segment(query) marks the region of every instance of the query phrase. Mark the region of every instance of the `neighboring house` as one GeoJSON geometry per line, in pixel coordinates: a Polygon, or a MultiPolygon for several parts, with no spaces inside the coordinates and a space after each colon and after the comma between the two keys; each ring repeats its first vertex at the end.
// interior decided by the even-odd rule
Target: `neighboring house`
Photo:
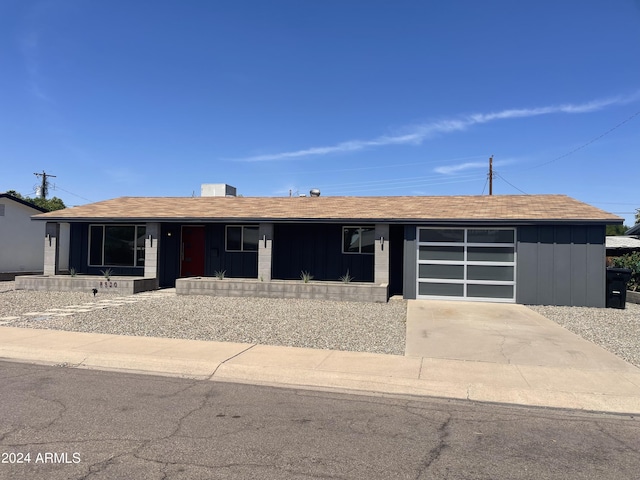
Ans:
{"type": "Polygon", "coordinates": [[[179,277],[214,276],[216,271],[226,271],[227,277],[273,280],[299,279],[301,271],[308,271],[317,280],[337,280],[348,271],[355,281],[388,285],[388,293],[409,299],[424,298],[491,301],[557,305],[605,306],[605,225],[623,223],[621,218],[563,195],[509,195],[501,196],[385,197],[301,197],[286,198],[216,197],[172,198],[124,197],[37,215],[35,224],[45,223],[49,242],[45,274],[57,273],[56,240],[61,224],[70,224],[70,265],[80,274],[97,274],[110,267],[114,274],[156,278],[160,287],[174,286],[179,277]]]}
{"type": "Polygon", "coordinates": [[[637,236],[623,235],[617,236],[606,236],[606,253],[607,257],[615,257],[640,251],[640,240],[637,236]]]}
{"type": "Polygon", "coordinates": [[[0,273],[9,275],[3,275],[3,278],[11,278],[14,273],[27,273],[42,272],[44,255],[43,244],[45,225],[40,222],[31,222],[31,216],[47,211],[24,200],[2,192],[0,196],[0,273]]]}
{"type": "Polygon", "coordinates": [[[640,223],[637,223],[637,224],[625,232],[625,235],[628,236],[632,236],[639,237],[640,235],[640,223]]]}

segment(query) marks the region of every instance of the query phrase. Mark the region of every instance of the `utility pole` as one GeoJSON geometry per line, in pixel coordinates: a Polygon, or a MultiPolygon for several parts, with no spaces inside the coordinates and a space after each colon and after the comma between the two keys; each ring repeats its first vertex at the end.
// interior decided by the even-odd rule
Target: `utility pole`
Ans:
{"type": "Polygon", "coordinates": [[[489,160],[489,172],[488,176],[489,182],[489,194],[491,197],[492,193],[493,173],[492,163],[493,161],[493,155],[492,155],[489,160]]]}
{"type": "Polygon", "coordinates": [[[48,192],[48,178],[50,177],[57,178],[55,177],[57,176],[48,174],[44,171],[44,169],[42,173],[34,173],[37,177],[41,177],[42,179],[41,188],[40,190],[41,198],[45,200],[48,192]]]}

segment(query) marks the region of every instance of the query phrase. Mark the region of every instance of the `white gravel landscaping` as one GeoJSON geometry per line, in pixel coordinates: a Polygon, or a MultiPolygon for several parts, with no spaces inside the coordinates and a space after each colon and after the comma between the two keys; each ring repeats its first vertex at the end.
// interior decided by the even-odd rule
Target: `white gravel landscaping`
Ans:
{"type": "MultiPolygon", "coordinates": [[[[121,297],[99,294],[95,298],[89,293],[67,292],[6,291],[0,294],[0,322],[2,317],[21,316],[4,325],[100,333],[249,343],[404,355],[406,328],[406,301],[392,301],[386,304],[316,300],[167,295],[161,292],[121,297]],[[60,307],[74,305],[86,307],[88,303],[93,305],[91,312],[76,311],[71,315],[58,317],[60,307]],[[24,316],[28,312],[39,312],[43,315],[24,316]],[[121,302],[139,300],[132,303],[121,302]]],[[[1,282],[0,291],[7,290],[1,282]]]]}

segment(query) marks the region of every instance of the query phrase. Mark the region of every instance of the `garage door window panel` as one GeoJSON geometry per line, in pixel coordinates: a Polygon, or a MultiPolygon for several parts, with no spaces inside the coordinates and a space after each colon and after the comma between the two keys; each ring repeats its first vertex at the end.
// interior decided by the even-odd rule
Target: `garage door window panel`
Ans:
{"type": "Polygon", "coordinates": [[[419,246],[419,260],[425,260],[450,261],[464,261],[464,246],[419,246]]]}
{"type": "Polygon", "coordinates": [[[421,264],[419,267],[419,277],[423,279],[447,279],[464,280],[464,265],[431,264],[421,264]]]}
{"type": "Polygon", "coordinates": [[[467,287],[467,297],[478,298],[493,298],[510,299],[514,297],[514,286],[512,285],[475,284],[469,284],[467,287]]]}
{"type": "Polygon", "coordinates": [[[498,266],[476,265],[469,265],[467,271],[467,280],[508,281],[514,281],[514,267],[510,266],[498,266]]]}
{"type": "Polygon", "coordinates": [[[514,243],[514,230],[492,229],[469,229],[467,233],[467,243],[506,243],[510,244],[514,243]]]}
{"type": "Polygon", "coordinates": [[[489,262],[514,262],[514,247],[476,247],[470,246],[467,250],[467,257],[468,261],[489,262]]]}
{"type": "Polygon", "coordinates": [[[456,297],[464,297],[464,285],[459,283],[430,283],[425,282],[419,284],[418,291],[419,295],[437,296],[456,297]]]}

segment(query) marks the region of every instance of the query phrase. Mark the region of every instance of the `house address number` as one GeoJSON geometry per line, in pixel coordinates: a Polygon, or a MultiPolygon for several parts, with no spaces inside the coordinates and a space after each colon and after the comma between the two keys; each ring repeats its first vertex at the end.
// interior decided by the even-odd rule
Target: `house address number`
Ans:
{"type": "Polygon", "coordinates": [[[100,281],[100,287],[103,288],[117,288],[117,282],[105,281],[100,281]]]}

